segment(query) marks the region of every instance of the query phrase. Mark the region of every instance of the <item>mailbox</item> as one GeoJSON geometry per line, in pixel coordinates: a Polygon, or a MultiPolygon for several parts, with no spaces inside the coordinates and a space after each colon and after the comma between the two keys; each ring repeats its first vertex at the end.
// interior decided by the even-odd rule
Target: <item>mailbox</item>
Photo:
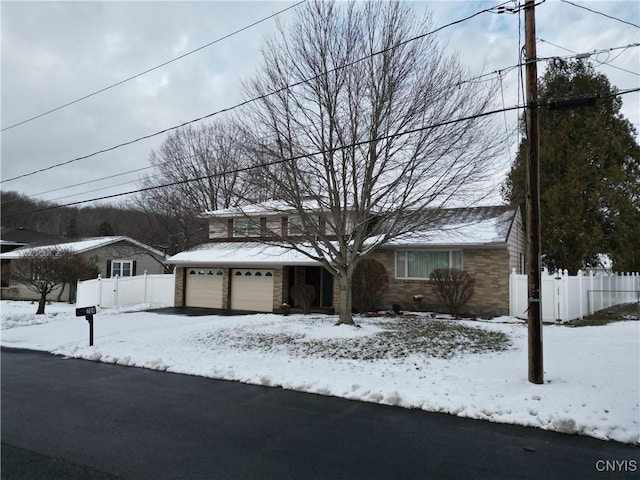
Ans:
{"type": "Polygon", "coordinates": [[[76,316],[84,316],[93,315],[97,313],[96,307],[94,306],[90,306],[88,307],[76,308],[76,316]]]}
{"type": "Polygon", "coordinates": [[[76,308],[76,316],[85,316],[85,317],[89,324],[89,345],[93,347],[93,315],[97,313],[96,306],[89,306],[87,307],[76,308]]]}

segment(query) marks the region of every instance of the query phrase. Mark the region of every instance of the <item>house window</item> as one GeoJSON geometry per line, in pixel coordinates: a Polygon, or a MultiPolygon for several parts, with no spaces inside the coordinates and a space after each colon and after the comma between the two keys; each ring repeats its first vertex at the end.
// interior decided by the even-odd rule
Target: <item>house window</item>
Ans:
{"type": "Polygon", "coordinates": [[[261,222],[250,218],[233,218],[233,237],[256,237],[260,236],[261,230],[261,222]]]}
{"type": "Polygon", "coordinates": [[[406,279],[428,279],[434,270],[440,268],[453,268],[462,269],[462,250],[442,251],[411,250],[396,251],[396,277],[406,279]]]}
{"type": "MultiPolygon", "coordinates": [[[[306,233],[302,219],[300,215],[289,215],[286,222],[287,230],[287,235],[292,236],[300,236],[306,233]]],[[[311,214],[306,217],[306,219],[308,233],[313,233],[320,232],[322,228],[321,220],[318,214],[311,214]]]]}
{"type": "Polygon", "coordinates": [[[134,275],[134,267],[133,269],[134,261],[132,260],[113,260],[111,263],[111,277],[115,277],[116,275],[120,277],[129,277],[134,275]]]}
{"type": "Polygon", "coordinates": [[[288,231],[286,232],[290,236],[295,236],[302,235],[304,231],[303,228],[302,218],[298,215],[292,215],[288,217],[287,226],[288,231]]]}

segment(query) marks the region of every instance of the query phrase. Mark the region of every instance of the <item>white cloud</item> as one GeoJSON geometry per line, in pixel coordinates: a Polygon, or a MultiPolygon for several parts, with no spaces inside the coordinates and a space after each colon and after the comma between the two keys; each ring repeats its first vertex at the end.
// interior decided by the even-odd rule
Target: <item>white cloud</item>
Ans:
{"type": "MultiPolygon", "coordinates": [[[[6,127],[107,86],[230,33],[292,4],[283,2],[4,2],[2,6],[2,128],[6,127]]],[[[2,180],[99,150],[229,107],[240,101],[240,83],[258,67],[265,35],[276,33],[276,22],[272,19],[141,77],[46,116],[2,133],[2,180]]],[[[491,72],[519,63],[519,32],[523,27],[517,15],[486,13],[440,32],[449,52],[457,51],[462,62],[475,71],[491,72]]],[[[638,42],[638,29],[561,2],[548,0],[537,7],[537,36],[573,51],[593,51],[638,42]]],[[[146,166],[149,152],[163,141],[162,136],[90,159],[2,185],[2,189],[12,189],[31,194],[146,166]]],[[[617,88],[639,87],[640,58],[637,47],[619,54],[593,56],[598,71],[605,73],[617,88]]],[[[488,2],[447,1],[443,2],[411,2],[419,16],[428,7],[434,14],[434,25],[441,26],[491,6],[488,2]]],[[[639,2],[587,2],[590,8],[637,23],[640,13],[639,2]]],[[[505,106],[518,103],[518,70],[513,70],[504,77],[505,106]]],[[[640,128],[640,94],[624,95],[623,113],[640,128]]],[[[538,56],[567,55],[566,51],[546,43],[538,43],[538,56]]],[[[295,8],[280,17],[285,24],[294,16],[295,8]]],[[[509,126],[516,125],[516,113],[507,114],[509,126]]],[[[544,70],[543,62],[539,67],[540,76],[544,70]]]]}

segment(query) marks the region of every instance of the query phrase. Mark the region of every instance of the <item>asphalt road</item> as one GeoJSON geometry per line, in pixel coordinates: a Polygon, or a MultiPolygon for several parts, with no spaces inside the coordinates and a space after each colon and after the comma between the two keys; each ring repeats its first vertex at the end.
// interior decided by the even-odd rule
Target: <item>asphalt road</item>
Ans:
{"type": "Polygon", "coordinates": [[[640,449],[633,446],[515,426],[492,423],[278,389],[62,358],[40,353],[1,350],[1,479],[254,479],[573,479],[636,478],[640,477],[640,449]]]}

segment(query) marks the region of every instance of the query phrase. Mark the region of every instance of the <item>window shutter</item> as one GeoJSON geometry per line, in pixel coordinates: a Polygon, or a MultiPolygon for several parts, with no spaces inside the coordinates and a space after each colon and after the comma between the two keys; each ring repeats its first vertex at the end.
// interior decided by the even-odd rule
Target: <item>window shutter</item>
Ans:
{"type": "Polygon", "coordinates": [[[132,276],[136,276],[136,270],[137,262],[138,261],[134,260],[132,262],[132,276]]]}
{"type": "Polygon", "coordinates": [[[107,260],[106,264],[107,266],[107,271],[105,277],[107,278],[111,278],[111,260],[107,260]]]}

